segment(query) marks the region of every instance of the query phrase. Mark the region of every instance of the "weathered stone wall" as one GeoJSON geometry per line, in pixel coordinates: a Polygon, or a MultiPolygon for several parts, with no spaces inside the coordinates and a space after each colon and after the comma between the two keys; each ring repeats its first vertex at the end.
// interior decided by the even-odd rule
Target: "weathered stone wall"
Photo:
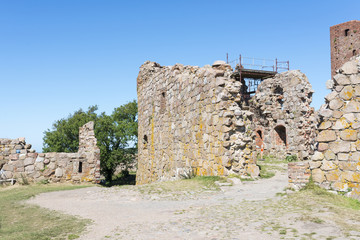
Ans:
{"type": "Polygon", "coordinates": [[[240,93],[241,83],[232,77],[233,72],[230,66],[223,63],[217,63],[212,66],[205,66],[201,68],[196,66],[184,66],[180,64],[165,67],[153,62],[146,62],[141,66],[137,81],[138,103],[138,115],[139,129],[137,185],[160,180],[167,180],[179,178],[182,174],[193,171],[198,175],[225,175],[232,173],[258,175],[258,167],[254,164],[253,147],[253,132],[251,127],[253,112],[245,111],[240,108],[240,93]]]}
{"type": "Polygon", "coordinates": [[[349,192],[349,195],[355,198],[360,198],[360,123],[360,57],[354,58],[345,63],[337,72],[333,79],[327,82],[327,86],[332,89],[331,93],[325,97],[326,102],[319,111],[320,122],[318,127],[319,131],[317,138],[317,150],[312,157],[310,164],[312,171],[313,180],[321,186],[326,188],[344,192],[349,192]]]}
{"type": "Polygon", "coordinates": [[[25,178],[29,181],[39,182],[46,179],[52,182],[66,181],[81,182],[85,181],[90,182],[95,182],[99,180],[100,176],[100,151],[96,144],[96,139],[94,133],[94,122],[89,122],[79,129],[79,151],[76,153],[37,153],[32,149],[30,144],[26,144],[25,139],[21,138],[13,140],[7,139],[0,139],[0,159],[2,163],[2,167],[0,164],[0,177],[5,178],[13,178],[20,179],[25,178]]]}
{"type": "Polygon", "coordinates": [[[294,70],[275,75],[277,76],[265,80],[259,85],[255,95],[250,102],[250,109],[255,113],[254,118],[256,137],[255,143],[258,151],[263,147],[265,154],[270,154],[279,157],[284,157],[287,155],[297,155],[299,160],[306,160],[313,152],[314,140],[316,132],[316,119],[314,115],[314,109],[310,106],[312,99],[313,90],[306,76],[298,70],[294,70]]]}
{"type": "Polygon", "coordinates": [[[336,70],[340,68],[344,63],[350,60],[350,58],[360,53],[360,21],[353,20],[330,27],[330,34],[331,56],[331,70],[332,78],[336,74],[336,70]]]}
{"type": "Polygon", "coordinates": [[[309,181],[311,175],[311,171],[309,167],[309,161],[301,161],[299,162],[292,162],[288,163],[288,177],[289,187],[293,189],[298,190],[305,186],[309,181]]]}

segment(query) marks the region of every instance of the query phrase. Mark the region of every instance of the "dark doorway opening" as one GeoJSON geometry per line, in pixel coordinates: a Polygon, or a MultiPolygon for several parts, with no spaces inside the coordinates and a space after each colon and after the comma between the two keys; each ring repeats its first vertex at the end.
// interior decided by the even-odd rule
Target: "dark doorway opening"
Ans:
{"type": "Polygon", "coordinates": [[[280,125],[276,127],[275,126],[275,130],[276,136],[275,137],[276,145],[281,146],[286,146],[287,141],[286,138],[287,138],[286,133],[286,128],[284,126],[280,125]]]}
{"type": "Polygon", "coordinates": [[[82,166],[83,168],[82,164],[84,163],[80,162],[79,163],[78,172],[81,173],[82,173],[82,166]]]}

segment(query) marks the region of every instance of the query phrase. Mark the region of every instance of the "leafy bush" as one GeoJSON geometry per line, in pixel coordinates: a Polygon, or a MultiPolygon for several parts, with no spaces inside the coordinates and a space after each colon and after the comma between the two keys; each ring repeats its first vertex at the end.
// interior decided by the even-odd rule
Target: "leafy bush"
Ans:
{"type": "Polygon", "coordinates": [[[298,159],[296,155],[290,155],[286,156],[285,160],[288,162],[294,162],[298,161],[298,159]]]}

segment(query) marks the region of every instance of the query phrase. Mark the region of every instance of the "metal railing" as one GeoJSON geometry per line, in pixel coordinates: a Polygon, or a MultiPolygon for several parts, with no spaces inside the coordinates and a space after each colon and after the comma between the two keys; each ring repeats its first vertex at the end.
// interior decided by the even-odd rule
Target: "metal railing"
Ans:
{"type": "Polygon", "coordinates": [[[269,71],[277,72],[282,71],[289,70],[289,61],[278,61],[277,59],[273,60],[269,59],[265,59],[249,57],[245,57],[241,55],[239,55],[239,57],[240,58],[229,61],[228,57],[228,53],[226,57],[227,59],[227,64],[231,65],[232,68],[235,69],[238,67],[243,68],[256,70],[269,71]]]}

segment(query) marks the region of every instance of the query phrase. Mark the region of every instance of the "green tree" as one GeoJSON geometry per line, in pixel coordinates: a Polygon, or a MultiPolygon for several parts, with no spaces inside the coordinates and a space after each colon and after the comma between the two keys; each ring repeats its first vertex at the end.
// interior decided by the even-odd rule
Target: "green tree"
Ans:
{"type": "Polygon", "coordinates": [[[85,124],[90,121],[97,121],[97,115],[95,112],[99,109],[96,105],[94,106],[90,106],[86,112],[80,109],[67,117],[56,121],[52,126],[52,130],[48,129],[48,130],[44,132],[43,143],[43,152],[77,152],[79,145],[79,128],[85,124]]]}
{"type": "Polygon", "coordinates": [[[110,182],[115,171],[118,165],[123,163],[126,167],[132,161],[137,150],[137,103],[135,100],[114,109],[112,115],[108,115],[104,113],[98,114],[94,113],[98,110],[98,106],[91,106],[86,113],[81,109],[70,115],[65,119],[58,120],[53,125],[52,130],[45,131],[43,152],[77,152],[79,141],[78,137],[79,131],[79,127],[90,121],[95,121],[95,135],[97,139],[97,144],[101,152],[101,171],[107,181],[110,182]]]}
{"type": "Polygon", "coordinates": [[[134,159],[134,155],[137,149],[137,102],[133,101],[114,109],[113,113],[109,116],[103,113],[98,118],[96,123],[95,134],[97,138],[101,154],[101,171],[107,181],[111,181],[113,175],[118,165],[123,163],[126,167],[134,159]]]}

